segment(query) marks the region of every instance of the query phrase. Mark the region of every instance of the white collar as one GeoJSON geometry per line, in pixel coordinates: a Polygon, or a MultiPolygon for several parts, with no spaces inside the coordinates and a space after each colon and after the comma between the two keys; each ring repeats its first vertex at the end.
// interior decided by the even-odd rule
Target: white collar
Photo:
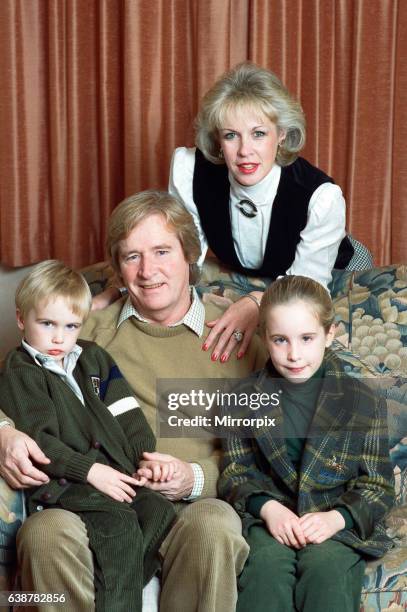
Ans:
{"type": "Polygon", "coordinates": [[[241,185],[229,171],[230,192],[231,196],[235,200],[241,201],[243,199],[248,199],[258,206],[263,206],[269,204],[273,201],[279,182],[281,174],[281,167],[275,163],[268,174],[258,183],[254,185],[248,186],[241,185]]]}
{"type": "Polygon", "coordinates": [[[33,359],[37,365],[59,376],[71,389],[82,403],[85,404],[83,394],[78,384],[73,375],[73,371],[82,352],[83,348],[76,344],[70,353],[64,357],[63,364],[61,365],[50,356],[42,353],[30,345],[23,339],[21,343],[23,347],[33,359]]]}
{"type": "MultiPolygon", "coordinates": [[[[180,321],[167,326],[170,327],[175,327],[183,324],[185,325],[200,337],[203,335],[205,323],[205,309],[194,287],[191,287],[191,305],[184,317],[180,321]]],[[[132,303],[129,295],[125,302],[120,313],[117,325],[117,329],[124,321],[133,316],[139,320],[139,321],[151,324],[151,322],[145,319],[136,309],[132,303]]]]}
{"type": "Polygon", "coordinates": [[[52,370],[55,371],[55,367],[63,373],[67,373],[68,367],[72,371],[76,365],[76,363],[83,350],[79,345],[75,344],[75,345],[70,353],[64,357],[63,363],[63,367],[58,365],[58,363],[51,356],[42,353],[30,345],[23,339],[21,343],[23,347],[33,359],[37,365],[51,369],[48,365],[53,365],[52,370]]]}

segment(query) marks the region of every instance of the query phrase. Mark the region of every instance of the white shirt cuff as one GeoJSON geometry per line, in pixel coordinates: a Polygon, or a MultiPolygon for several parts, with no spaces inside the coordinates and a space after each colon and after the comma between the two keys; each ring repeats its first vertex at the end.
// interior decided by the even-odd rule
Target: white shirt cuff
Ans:
{"type": "Polygon", "coordinates": [[[191,493],[188,497],[183,498],[184,501],[192,501],[196,499],[201,496],[203,490],[204,484],[204,473],[202,468],[199,464],[195,463],[190,463],[194,473],[194,484],[191,493]]]}
{"type": "Polygon", "coordinates": [[[12,423],[10,421],[6,420],[1,420],[0,423],[0,429],[7,426],[13,427],[12,423]]]}

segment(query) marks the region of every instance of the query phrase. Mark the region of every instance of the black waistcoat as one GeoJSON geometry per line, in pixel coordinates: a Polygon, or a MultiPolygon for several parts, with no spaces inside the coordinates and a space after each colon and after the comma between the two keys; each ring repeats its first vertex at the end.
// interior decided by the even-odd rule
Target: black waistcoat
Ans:
{"type": "MultiPolygon", "coordinates": [[[[274,279],[284,274],[294,261],[297,244],[300,240],[300,234],[306,225],[309,201],[314,191],[324,182],[334,182],[329,176],[302,158],[298,158],[293,164],[281,168],[281,176],[273,205],[268,236],[262,266],[257,269],[246,268],[241,265],[234,247],[229,209],[230,189],[227,166],[214,164],[205,159],[201,151],[196,148],[193,182],[193,198],[199,213],[201,225],[211,249],[220,261],[235,270],[253,276],[264,276],[274,279]]],[[[353,256],[353,248],[346,236],[341,242],[337,259],[334,267],[343,269],[353,256]]]]}

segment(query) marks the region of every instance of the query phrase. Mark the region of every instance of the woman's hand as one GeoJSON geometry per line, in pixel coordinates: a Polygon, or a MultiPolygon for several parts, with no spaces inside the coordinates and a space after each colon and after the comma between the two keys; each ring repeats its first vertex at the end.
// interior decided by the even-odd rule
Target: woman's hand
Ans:
{"type": "Polygon", "coordinates": [[[300,519],[297,515],[280,503],[274,500],[270,500],[263,505],[260,512],[260,516],[264,521],[271,535],[280,543],[293,548],[298,549],[305,547],[307,543],[301,523],[300,519]]]}
{"type": "Polygon", "coordinates": [[[299,521],[306,539],[307,543],[314,544],[320,544],[334,535],[345,527],[345,521],[342,515],[336,510],[332,510],[330,511],[309,513],[302,516],[299,521]]]}
{"type": "Polygon", "coordinates": [[[87,480],[90,484],[103,493],[120,502],[131,502],[136,493],[132,486],[144,486],[146,478],[135,478],[127,475],[109,466],[99,463],[95,463],[90,469],[87,476],[87,480]]]}
{"type": "MultiPolygon", "coordinates": [[[[248,347],[252,337],[257,327],[259,319],[259,308],[255,301],[247,297],[242,297],[230,306],[219,319],[214,320],[207,323],[208,327],[212,328],[203,345],[203,350],[208,350],[214,345],[211,358],[214,362],[220,358],[220,362],[226,362],[229,358],[232,352],[239,346],[237,356],[238,360],[243,357],[248,347]],[[243,337],[240,343],[233,335],[236,329],[243,333],[243,337]]],[[[262,294],[261,292],[253,292],[252,295],[260,301],[262,294]]]]}
{"type": "Polygon", "coordinates": [[[92,308],[91,306],[92,311],[103,309],[118,300],[121,296],[120,292],[117,287],[109,287],[102,292],[93,297],[92,302],[92,308]]]}

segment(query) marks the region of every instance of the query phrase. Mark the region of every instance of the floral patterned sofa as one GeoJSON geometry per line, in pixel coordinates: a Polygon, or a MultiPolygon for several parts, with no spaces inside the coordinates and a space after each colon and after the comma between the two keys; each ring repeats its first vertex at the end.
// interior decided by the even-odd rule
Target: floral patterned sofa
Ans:
{"type": "MultiPolygon", "coordinates": [[[[335,271],[330,289],[334,301],[338,324],[337,336],[333,348],[344,363],[349,375],[371,380],[378,384],[379,391],[386,399],[388,407],[390,444],[395,477],[397,498],[396,505],[387,519],[388,531],[394,540],[395,546],[383,559],[367,563],[360,612],[405,612],[407,608],[407,265],[377,268],[361,272],[335,271]]],[[[248,291],[256,289],[264,289],[267,283],[265,279],[247,278],[220,267],[217,262],[205,263],[198,288],[203,300],[226,305],[248,291]]],[[[16,532],[23,519],[21,496],[11,491],[0,480],[0,590],[9,588],[9,578],[15,557],[13,542],[16,532]]],[[[83,270],[94,294],[100,293],[113,274],[107,263],[100,263],[83,270]]]]}

